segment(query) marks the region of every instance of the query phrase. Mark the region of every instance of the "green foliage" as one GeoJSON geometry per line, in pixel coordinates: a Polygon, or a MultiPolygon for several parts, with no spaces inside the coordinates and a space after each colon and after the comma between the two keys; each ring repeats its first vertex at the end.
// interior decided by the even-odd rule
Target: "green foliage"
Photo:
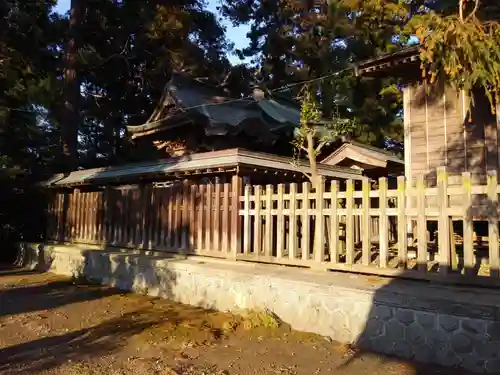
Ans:
{"type": "MultiPolygon", "coordinates": [[[[380,93],[383,87],[394,84],[394,80],[390,78],[369,79],[364,77],[360,78],[345,74],[335,76],[336,72],[343,71],[354,61],[372,58],[382,53],[392,51],[404,44],[405,40],[398,37],[407,20],[410,9],[405,2],[394,0],[331,0],[327,2],[314,2],[309,6],[288,1],[242,0],[224,0],[222,8],[225,15],[237,24],[245,23],[250,25],[250,45],[239,52],[242,57],[250,57],[271,89],[288,84],[327,76],[331,78],[318,81],[316,99],[325,118],[342,117],[355,118],[361,131],[355,131],[354,136],[374,145],[384,147],[386,138],[400,137],[400,131],[394,125],[402,104],[400,97],[393,95],[389,101],[387,96],[380,93]],[[349,113],[345,111],[347,107],[337,105],[347,97],[349,104],[349,113]]],[[[298,85],[290,90],[293,96],[298,96],[302,85],[298,85]]]]}
{"type": "Polygon", "coordinates": [[[421,44],[421,55],[423,77],[432,83],[443,78],[447,80],[458,89],[464,90],[472,97],[473,88],[481,88],[489,99],[492,112],[496,111],[494,105],[500,101],[500,41],[500,25],[496,22],[477,18],[476,14],[482,4],[477,0],[466,2],[462,0],[457,13],[444,16],[432,11],[412,18],[408,25],[409,32],[416,34],[421,44]],[[473,5],[478,5],[477,10],[470,10],[473,5]],[[468,16],[463,14],[469,10],[468,16]]]}
{"type": "Polygon", "coordinates": [[[323,114],[317,101],[314,91],[311,87],[307,86],[303,90],[302,97],[300,127],[296,129],[294,139],[292,143],[294,150],[294,160],[296,164],[302,153],[305,153],[309,161],[310,167],[309,171],[302,171],[310,180],[314,185],[319,182],[316,166],[316,159],[323,147],[336,141],[343,136],[351,133],[356,130],[357,126],[356,121],[345,117],[341,117],[338,110],[333,111],[334,115],[329,118],[323,118],[323,114]]]}
{"type": "Polygon", "coordinates": [[[300,126],[295,133],[295,138],[292,143],[297,153],[303,151],[307,152],[307,136],[311,135],[316,144],[312,145],[315,158],[319,154],[322,148],[327,145],[356,130],[357,126],[355,120],[341,117],[337,108],[331,118],[323,118],[321,109],[310,89],[305,89],[302,97],[300,126]]]}
{"type": "MultiPolygon", "coordinates": [[[[184,69],[196,75],[209,77],[217,81],[231,67],[224,53],[231,47],[217,18],[207,10],[202,0],[192,0],[169,2],[158,0],[139,1],[133,0],[85,0],[87,8],[82,24],[78,29],[78,37],[82,42],[77,58],[77,71],[82,90],[79,106],[80,122],[72,125],[78,128],[80,167],[90,168],[141,159],[146,156],[130,143],[125,132],[125,124],[142,124],[156,105],[173,70],[184,69]]],[[[61,169],[61,128],[63,121],[60,105],[65,102],[62,93],[63,54],[68,31],[68,15],[62,16],[52,13],[57,0],[0,0],[0,23],[2,30],[0,37],[0,185],[2,189],[0,209],[0,239],[6,236],[13,239],[39,237],[40,225],[34,223],[44,214],[44,201],[36,188],[36,181],[61,169]]]]}

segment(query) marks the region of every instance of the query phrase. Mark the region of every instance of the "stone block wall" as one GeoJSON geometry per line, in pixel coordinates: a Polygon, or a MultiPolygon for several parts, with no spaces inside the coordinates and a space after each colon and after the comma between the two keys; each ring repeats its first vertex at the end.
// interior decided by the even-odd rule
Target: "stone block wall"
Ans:
{"type": "Polygon", "coordinates": [[[126,290],[172,299],[182,303],[220,310],[237,312],[246,309],[269,309],[295,329],[319,334],[344,343],[352,343],[362,349],[448,366],[459,366],[481,373],[500,373],[500,293],[492,290],[453,289],[397,280],[373,285],[361,276],[317,272],[290,268],[211,260],[204,258],[178,259],[160,253],[94,249],[66,246],[50,246],[25,244],[31,255],[31,266],[65,275],[83,275],[90,279],[126,290]]]}

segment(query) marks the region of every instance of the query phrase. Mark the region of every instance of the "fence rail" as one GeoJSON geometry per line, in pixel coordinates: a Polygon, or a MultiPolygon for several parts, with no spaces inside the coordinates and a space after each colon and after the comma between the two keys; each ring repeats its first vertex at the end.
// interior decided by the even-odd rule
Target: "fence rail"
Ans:
{"type": "Polygon", "coordinates": [[[387,178],[380,178],[376,187],[367,179],[361,182],[349,181],[341,184],[335,181],[327,186],[323,185],[314,190],[309,183],[271,186],[246,186],[242,189],[236,176],[230,184],[180,186],[165,188],[147,186],[141,189],[110,189],[99,192],[69,192],[57,194],[49,209],[48,237],[55,241],[107,244],[113,246],[171,251],[277,264],[431,279],[435,278],[474,283],[500,278],[499,219],[498,195],[500,190],[495,172],[489,173],[486,185],[472,186],[470,173],[463,173],[461,186],[449,186],[446,170],[438,169],[436,186],[426,187],[423,176],[409,184],[400,176],[390,189],[387,178]]]}

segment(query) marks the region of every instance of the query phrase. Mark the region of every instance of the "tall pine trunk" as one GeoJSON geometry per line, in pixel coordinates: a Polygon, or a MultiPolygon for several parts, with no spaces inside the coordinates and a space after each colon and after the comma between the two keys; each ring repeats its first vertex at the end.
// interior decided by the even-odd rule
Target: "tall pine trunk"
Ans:
{"type": "Polygon", "coordinates": [[[78,155],[77,151],[78,141],[78,129],[80,118],[79,114],[80,90],[80,83],[77,70],[77,60],[80,35],[80,27],[84,13],[84,0],[71,0],[71,4],[67,43],[64,58],[63,81],[63,101],[61,131],[61,143],[64,168],[67,173],[76,169],[78,165],[78,155]]]}

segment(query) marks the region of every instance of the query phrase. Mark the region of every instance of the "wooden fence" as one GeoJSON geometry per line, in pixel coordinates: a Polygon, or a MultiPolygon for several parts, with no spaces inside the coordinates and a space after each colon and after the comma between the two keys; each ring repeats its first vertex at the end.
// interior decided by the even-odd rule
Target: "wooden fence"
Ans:
{"type": "Polygon", "coordinates": [[[498,197],[500,190],[495,172],[489,174],[487,185],[472,186],[470,173],[463,174],[461,186],[449,186],[446,171],[439,169],[436,186],[426,187],[423,176],[409,185],[402,176],[397,181],[397,187],[389,189],[387,179],[381,177],[376,187],[367,179],[361,182],[348,181],[341,185],[335,181],[314,191],[308,183],[271,186],[240,186],[238,177],[231,184],[197,185],[162,188],[109,189],[101,192],[70,192],[58,194],[49,209],[48,237],[55,241],[107,244],[111,246],[161,250],[213,256],[239,260],[385,275],[447,280],[470,283],[482,283],[486,280],[500,279],[499,222],[498,197]]]}
{"type": "Polygon", "coordinates": [[[47,239],[57,242],[95,244],[108,246],[176,252],[205,255],[227,258],[231,255],[230,249],[237,248],[239,219],[237,207],[239,203],[239,182],[237,178],[232,184],[200,185],[176,185],[168,187],[159,187],[145,186],[141,188],[135,187],[110,188],[103,191],[85,192],[76,190],[56,194],[48,209],[49,217],[47,231],[47,239]]]}

